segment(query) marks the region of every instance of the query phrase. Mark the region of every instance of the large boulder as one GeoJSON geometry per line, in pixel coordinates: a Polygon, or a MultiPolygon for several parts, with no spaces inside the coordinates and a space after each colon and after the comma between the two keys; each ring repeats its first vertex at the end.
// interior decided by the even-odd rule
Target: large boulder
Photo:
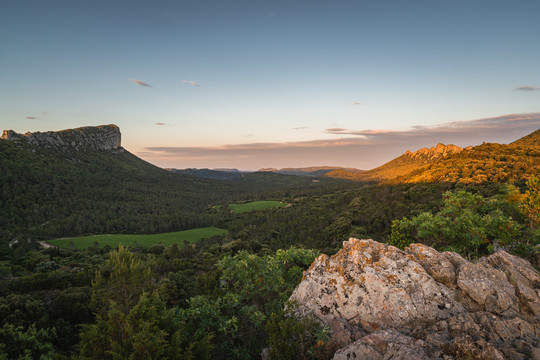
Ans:
{"type": "Polygon", "coordinates": [[[334,359],[356,358],[361,359],[419,359],[472,357],[502,359],[520,359],[533,358],[538,352],[540,297],[540,274],[526,261],[501,251],[476,263],[471,263],[455,253],[437,251],[421,244],[413,244],[404,251],[375,241],[351,238],[343,244],[343,249],[331,257],[320,255],[305,273],[303,279],[291,296],[292,301],[297,302],[299,314],[311,313],[328,325],[332,331],[332,344],[342,348],[336,352],[334,359]]]}

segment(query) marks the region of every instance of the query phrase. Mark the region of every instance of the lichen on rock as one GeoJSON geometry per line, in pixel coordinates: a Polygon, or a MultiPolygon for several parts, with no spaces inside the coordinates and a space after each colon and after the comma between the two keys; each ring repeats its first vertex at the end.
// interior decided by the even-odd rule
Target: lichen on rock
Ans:
{"type": "Polygon", "coordinates": [[[536,351],[540,329],[538,322],[540,275],[528,262],[502,251],[474,264],[453,253],[441,253],[425,245],[413,244],[404,251],[375,241],[352,238],[343,243],[343,248],[333,256],[320,255],[305,273],[302,281],[290,297],[299,304],[299,313],[311,313],[330,326],[333,332],[332,342],[343,348],[334,354],[336,360],[353,353],[360,359],[412,358],[417,359],[458,358],[472,354],[478,358],[531,358],[536,351]],[[411,358],[402,354],[416,354],[411,358]]]}

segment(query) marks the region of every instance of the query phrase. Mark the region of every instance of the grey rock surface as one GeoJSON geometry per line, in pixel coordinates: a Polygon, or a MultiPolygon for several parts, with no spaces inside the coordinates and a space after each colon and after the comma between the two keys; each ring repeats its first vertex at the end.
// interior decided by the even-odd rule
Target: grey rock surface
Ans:
{"type": "Polygon", "coordinates": [[[3,134],[0,139],[4,140],[19,141],[23,140],[27,141],[30,145],[38,147],[50,148],[69,147],[78,150],[84,149],[101,150],[122,150],[121,145],[121,136],[120,129],[115,125],[103,125],[92,127],[84,127],[59,131],[41,132],[28,132],[24,134],[19,134],[11,130],[4,130],[3,134]]]}
{"type": "Polygon", "coordinates": [[[335,354],[334,359],[452,359],[467,358],[510,359],[532,358],[538,354],[540,329],[539,321],[540,301],[540,274],[525,260],[500,251],[475,263],[471,263],[455,253],[445,252],[441,253],[426,245],[414,244],[403,250],[374,241],[351,238],[343,244],[343,249],[331,257],[320,255],[305,273],[302,281],[293,292],[291,299],[299,304],[299,314],[310,313],[329,325],[332,332],[332,343],[340,349],[335,354]]]}

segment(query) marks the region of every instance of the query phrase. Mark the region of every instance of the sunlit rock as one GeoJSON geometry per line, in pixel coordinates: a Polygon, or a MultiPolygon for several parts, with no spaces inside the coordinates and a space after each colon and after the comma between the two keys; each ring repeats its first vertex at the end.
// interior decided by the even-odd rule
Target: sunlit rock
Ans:
{"type": "Polygon", "coordinates": [[[331,257],[320,255],[305,273],[303,279],[290,298],[299,304],[299,314],[310,313],[329,325],[332,332],[332,342],[342,348],[335,355],[334,359],[356,358],[361,359],[415,359],[456,358],[471,356],[498,359],[531,358],[537,351],[540,328],[538,323],[540,275],[527,261],[501,251],[474,264],[454,253],[446,252],[441,253],[425,245],[413,244],[404,251],[375,241],[351,238],[343,244],[343,249],[331,257]]]}

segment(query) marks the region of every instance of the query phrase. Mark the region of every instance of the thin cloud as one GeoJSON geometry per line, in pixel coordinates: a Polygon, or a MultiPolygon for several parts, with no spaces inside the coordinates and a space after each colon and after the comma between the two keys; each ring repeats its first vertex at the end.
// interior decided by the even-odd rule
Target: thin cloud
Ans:
{"type": "Polygon", "coordinates": [[[353,105],[364,105],[360,102],[353,102],[353,105]]]}
{"type": "Polygon", "coordinates": [[[150,161],[166,167],[232,167],[255,170],[264,167],[283,167],[316,166],[331,164],[362,169],[374,168],[402,154],[408,150],[415,151],[421,148],[433,146],[439,142],[461,146],[478,145],[485,142],[509,143],[540,128],[540,113],[531,113],[527,114],[514,114],[468,121],[457,121],[431,126],[416,126],[406,130],[359,130],[340,128],[326,129],[327,133],[348,137],[336,139],[323,139],[307,141],[277,143],[252,143],[206,147],[148,147],[140,154],[150,161]]]}
{"type": "Polygon", "coordinates": [[[145,81],[134,79],[130,79],[130,81],[131,81],[135,84],[139,86],[146,87],[151,87],[151,85],[147,83],[143,82],[145,81]]]}
{"type": "Polygon", "coordinates": [[[515,89],[517,91],[540,91],[540,87],[534,86],[522,86],[515,89]]]}
{"type": "Polygon", "coordinates": [[[33,120],[34,119],[38,119],[36,117],[32,116],[27,116],[26,119],[33,120]]]}
{"type": "Polygon", "coordinates": [[[189,86],[200,87],[201,85],[194,81],[190,80],[182,80],[182,83],[185,83],[191,85],[189,86]]]}
{"type": "Polygon", "coordinates": [[[296,127],[292,129],[294,130],[303,130],[308,128],[308,126],[300,126],[302,127],[296,127]]]}
{"type": "Polygon", "coordinates": [[[169,124],[167,124],[162,122],[158,122],[154,124],[160,126],[165,126],[169,124]]]}
{"type": "Polygon", "coordinates": [[[391,135],[408,136],[416,136],[421,134],[430,135],[450,133],[459,134],[470,131],[489,130],[496,130],[502,128],[511,128],[525,124],[530,125],[535,124],[540,127],[540,113],[531,113],[529,114],[512,114],[503,116],[486,118],[468,121],[457,121],[431,126],[427,126],[417,125],[408,130],[358,130],[339,128],[332,128],[324,130],[327,133],[341,135],[352,135],[372,138],[391,135]],[[515,126],[511,125],[513,122],[515,126]]]}

